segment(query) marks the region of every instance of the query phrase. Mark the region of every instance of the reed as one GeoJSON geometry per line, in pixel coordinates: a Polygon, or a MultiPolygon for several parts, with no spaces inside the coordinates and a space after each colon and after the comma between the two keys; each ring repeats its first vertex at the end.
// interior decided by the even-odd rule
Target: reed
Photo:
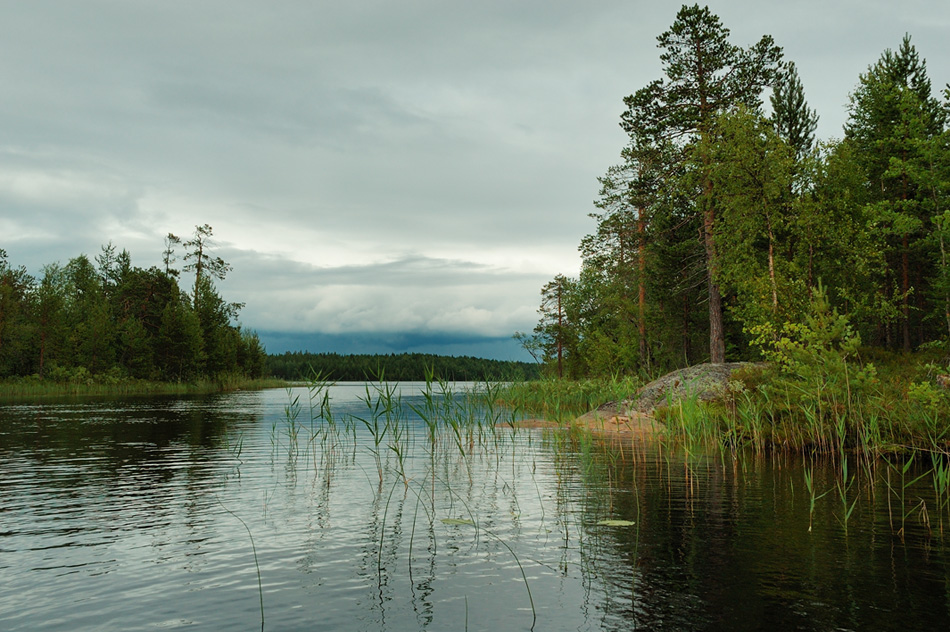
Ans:
{"type": "Polygon", "coordinates": [[[907,509],[907,494],[912,486],[927,476],[932,474],[930,470],[913,477],[910,472],[914,464],[916,454],[912,454],[901,463],[888,461],[888,466],[886,484],[889,490],[888,501],[888,512],[891,530],[902,539],[905,535],[906,521],[913,513],[914,509],[907,509]],[[894,528],[893,509],[891,503],[891,493],[896,498],[899,504],[899,517],[900,525],[896,532],[894,528]],[[896,482],[892,482],[891,477],[892,472],[899,478],[896,482]]]}
{"type": "Polygon", "coordinates": [[[498,403],[509,408],[515,408],[529,414],[560,422],[575,418],[607,402],[624,400],[637,390],[642,384],[638,378],[616,376],[610,379],[588,380],[545,379],[532,381],[507,383],[499,386],[494,394],[498,403]]]}
{"type": "Polygon", "coordinates": [[[394,413],[396,386],[382,381],[371,384],[367,382],[364,393],[360,398],[368,410],[365,417],[355,415],[356,420],[363,424],[372,437],[373,446],[369,449],[375,458],[380,488],[383,482],[382,445],[391,427],[391,420],[394,413]]]}
{"type": "Polygon", "coordinates": [[[817,501],[832,491],[831,488],[818,495],[814,480],[814,467],[804,466],[803,471],[805,488],[809,498],[809,516],[808,533],[812,532],[814,516],[817,501]]]}
{"type": "Polygon", "coordinates": [[[840,477],[836,480],[836,484],[835,488],[838,493],[838,497],[841,504],[841,517],[839,518],[846,536],[848,533],[848,527],[851,516],[860,498],[856,496],[853,500],[849,500],[849,493],[855,481],[855,475],[849,475],[849,459],[845,456],[840,463],[840,477]]]}
{"type": "Polygon", "coordinates": [[[216,495],[212,493],[219,505],[229,514],[239,521],[246,531],[248,535],[252,550],[257,576],[259,592],[259,605],[261,624],[261,631],[263,632],[265,627],[265,619],[262,580],[259,561],[252,533],[246,522],[239,516],[231,510],[226,507],[216,495]]]}

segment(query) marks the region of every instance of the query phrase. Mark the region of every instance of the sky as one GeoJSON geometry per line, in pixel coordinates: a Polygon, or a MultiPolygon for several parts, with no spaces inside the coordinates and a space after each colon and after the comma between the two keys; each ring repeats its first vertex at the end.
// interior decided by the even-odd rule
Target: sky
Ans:
{"type": "MultiPolygon", "coordinates": [[[[129,252],[136,267],[160,266],[165,234],[189,237],[197,225],[213,226],[215,249],[234,269],[217,287],[226,300],[244,302],[240,325],[258,332],[269,351],[384,353],[411,351],[528,360],[511,335],[535,326],[541,287],[557,274],[576,275],[580,265],[577,244],[596,227],[590,218],[600,175],[617,162],[626,139],[618,124],[624,97],[662,75],[655,38],[671,25],[682,3],[653,0],[477,0],[269,0],[0,0],[0,243],[11,263],[39,276],[44,265],[98,252],[107,241],[129,252]]],[[[819,114],[819,139],[841,138],[850,91],[886,48],[897,49],[906,32],[926,62],[935,91],[950,82],[950,3],[943,0],[724,0],[708,4],[731,32],[731,43],[747,47],[769,33],[797,65],[808,102],[819,114]]]]}

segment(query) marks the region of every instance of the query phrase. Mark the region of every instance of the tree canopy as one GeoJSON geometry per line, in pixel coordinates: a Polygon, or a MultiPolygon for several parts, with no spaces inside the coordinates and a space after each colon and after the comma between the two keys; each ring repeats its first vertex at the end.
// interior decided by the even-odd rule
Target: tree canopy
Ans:
{"type": "Polygon", "coordinates": [[[195,237],[182,244],[189,249],[183,257],[195,265],[196,281],[190,296],[179,287],[177,271],[170,267],[175,260],[174,248],[182,243],[170,233],[163,254],[163,267],[142,268],[133,266],[128,251],[118,251],[110,241],[92,261],[82,253],[64,264],[52,263],[44,266],[39,280],[29,275],[24,267],[10,267],[6,253],[0,249],[0,378],[35,376],[56,380],[67,380],[136,378],[169,381],[190,381],[230,374],[260,377],[264,372],[266,352],[256,334],[235,324],[241,305],[223,301],[211,279],[222,279],[230,266],[218,257],[212,257],[209,249],[210,225],[196,227],[195,237]]]}
{"type": "Polygon", "coordinates": [[[657,38],[662,75],[625,98],[620,124],[630,139],[620,152],[620,162],[606,170],[592,215],[597,228],[580,241],[582,267],[577,279],[559,275],[542,289],[541,319],[532,336],[520,334],[521,343],[540,352],[551,374],[582,375],[651,374],[699,362],[758,358],[762,331],[779,331],[787,323],[803,322],[818,286],[831,307],[848,320],[862,343],[897,350],[950,342],[950,133],[947,128],[950,84],[939,98],[933,94],[925,63],[907,35],[896,50],[888,49],[856,79],[843,139],[821,142],[814,138],[819,114],[809,107],[797,68],[767,34],[746,49],[730,42],[730,32],[707,7],[682,6],[671,27],[657,38]],[[551,307],[555,288],[559,306],[556,320],[551,307]],[[769,91],[770,112],[765,112],[764,94],[769,91]]]}

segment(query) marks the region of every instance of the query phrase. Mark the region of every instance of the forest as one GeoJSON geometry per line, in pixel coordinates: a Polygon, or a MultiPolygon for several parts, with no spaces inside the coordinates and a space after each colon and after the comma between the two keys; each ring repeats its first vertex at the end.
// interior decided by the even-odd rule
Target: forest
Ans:
{"type": "Polygon", "coordinates": [[[533,363],[494,360],[464,356],[446,356],[418,353],[386,354],[353,354],[288,352],[280,355],[268,355],[267,368],[268,375],[288,380],[298,380],[309,379],[317,375],[332,381],[359,381],[368,379],[403,380],[421,381],[428,379],[456,381],[524,380],[538,378],[539,366],[533,363]]]}
{"type": "Polygon", "coordinates": [[[691,364],[768,358],[823,335],[826,343],[897,352],[943,347],[950,338],[950,132],[947,127],[950,87],[934,90],[923,58],[907,35],[870,64],[847,96],[847,119],[841,139],[816,140],[818,113],[809,107],[797,68],[768,34],[747,48],[731,43],[729,29],[707,8],[683,5],[670,28],[657,37],[662,75],[625,98],[619,124],[628,136],[617,164],[605,170],[591,216],[597,228],[579,242],[582,264],[578,277],[558,275],[541,289],[540,319],[533,332],[515,334],[524,347],[545,364],[547,373],[566,376],[653,375],[691,364]],[[821,329],[833,322],[836,332],[821,329]]]}
{"type": "Polygon", "coordinates": [[[92,261],[82,253],[64,264],[46,264],[39,279],[30,276],[24,267],[10,265],[6,252],[0,249],[0,379],[30,377],[59,382],[136,379],[183,382],[237,375],[250,378],[263,376],[266,354],[256,334],[233,324],[243,304],[224,302],[214,283],[225,279],[232,266],[212,253],[212,227],[197,225],[193,236],[185,241],[170,232],[165,240],[163,267],[140,268],[132,265],[128,251],[117,252],[110,241],[92,261]],[[178,248],[183,248],[183,270],[195,274],[190,294],[178,282],[181,270],[174,267],[178,248]]]}

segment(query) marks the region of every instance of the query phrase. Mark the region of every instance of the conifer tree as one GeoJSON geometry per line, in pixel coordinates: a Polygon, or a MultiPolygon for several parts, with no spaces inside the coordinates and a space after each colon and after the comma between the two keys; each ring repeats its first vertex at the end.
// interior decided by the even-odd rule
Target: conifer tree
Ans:
{"type": "Polygon", "coordinates": [[[22,266],[12,267],[8,264],[6,251],[0,248],[0,378],[17,374],[24,364],[24,355],[29,347],[31,326],[29,308],[29,301],[33,280],[22,266]]]}
{"type": "Polygon", "coordinates": [[[542,301],[538,311],[541,315],[541,319],[535,330],[545,350],[546,358],[556,361],[557,373],[558,377],[563,377],[564,371],[564,360],[569,334],[569,322],[566,314],[567,308],[567,296],[570,291],[571,281],[564,276],[559,274],[541,289],[542,301]]]}
{"type": "MultiPolygon", "coordinates": [[[[201,226],[196,226],[194,236],[182,244],[186,247],[191,249],[184,257],[184,261],[191,261],[184,268],[185,272],[195,272],[195,278],[193,294],[193,303],[196,310],[198,309],[198,304],[204,281],[214,279],[223,280],[233,267],[220,257],[212,256],[209,251],[214,244],[213,239],[213,230],[210,225],[205,224],[201,226]]],[[[169,239],[174,236],[169,233],[169,239]]]]}
{"type": "Polygon", "coordinates": [[[779,136],[783,139],[794,149],[796,160],[800,160],[813,149],[818,121],[818,113],[809,108],[804,95],[804,91],[794,62],[788,62],[778,74],[770,99],[772,110],[771,122],[779,136]]]}
{"type": "MultiPolygon", "coordinates": [[[[688,143],[708,136],[716,114],[738,104],[744,104],[754,109],[760,107],[762,90],[775,80],[782,54],[781,48],[767,35],[747,50],[728,42],[729,31],[707,7],[682,7],[670,29],[657,37],[665,79],[655,81],[625,99],[627,110],[623,113],[621,124],[626,131],[688,143]]],[[[710,170],[713,162],[708,154],[700,154],[699,161],[700,176],[695,197],[695,211],[702,219],[708,294],[710,360],[715,363],[725,362],[725,344],[721,293],[719,288],[715,228],[717,212],[710,170]]]]}
{"type": "MultiPolygon", "coordinates": [[[[845,138],[856,146],[856,155],[865,171],[869,186],[868,222],[879,234],[886,247],[888,263],[882,283],[882,295],[891,297],[899,308],[900,346],[905,350],[912,349],[912,300],[919,303],[926,293],[925,282],[929,274],[921,274],[931,265],[929,256],[922,256],[920,250],[931,223],[926,208],[926,186],[921,180],[926,160],[924,149],[943,129],[944,118],[940,103],[932,95],[925,62],[921,60],[909,36],[905,36],[897,53],[889,49],[860,78],[858,87],[851,96],[849,119],[845,127],[845,138]]],[[[886,321],[882,324],[889,339],[890,329],[886,321]]]]}
{"type": "Polygon", "coordinates": [[[36,339],[36,371],[41,377],[45,375],[47,365],[52,362],[61,361],[64,353],[67,334],[65,312],[67,301],[67,279],[63,268],[58,264],[50,264],[43,267],[43,275],[36,290],[35,309],[36,339]]]}

